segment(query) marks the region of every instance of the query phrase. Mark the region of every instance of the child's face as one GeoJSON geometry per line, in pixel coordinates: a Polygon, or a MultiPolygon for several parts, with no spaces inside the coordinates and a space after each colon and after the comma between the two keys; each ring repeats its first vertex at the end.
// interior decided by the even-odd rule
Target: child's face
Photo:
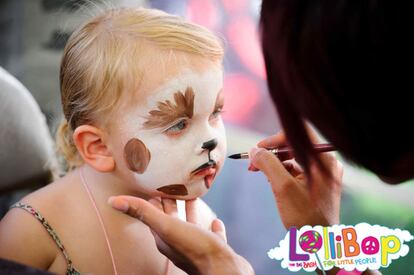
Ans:
{"type": "Polygon", "coordinates": [[[226,153],[226,140],[224,127],[220,113],[224,103],[222,90],[223,84],[223,73],[221,67],[215,66],[211,65],[204,66],[202,70],[195,70],[190,67],[180,70],[167,80],[144,95],[139,104],[127,109],[125,114],[121,114],[116,130],[112,135],[119,135],[114,152],[117,168],[132,186],[138,190],[152,196],[159,196],[184,199],[190,199],[201,196],[206,193],[211,186],[216,175],[223,165],[226,153]]]}

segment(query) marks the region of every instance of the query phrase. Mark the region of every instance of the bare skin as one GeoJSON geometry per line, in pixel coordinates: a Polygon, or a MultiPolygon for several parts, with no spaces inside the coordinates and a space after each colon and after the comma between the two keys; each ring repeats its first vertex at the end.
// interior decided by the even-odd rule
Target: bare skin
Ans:
{"type": "MultiPolygon", "coordinates": [[[[312,182],[309,182],[299,164],[292,159],[288,160],[282,162],[273,155],[265,150],[259,149],[253,149],[251,153],[251,165],[248,170],[255,171],[262,171],[268,179],[271,186],[281,219],[286,228],[293,226],[299,228],[305,225],[331,225],[340,223],[339,217],[343,170],[341,163],[336,160],[335,156],[331,153],[325,153],[320,155],[321,161],[331,173],[331,177],[327,177],[317,166],[314,162],[311,166],[311,170],[312,182]]],[[[258,148],[274,148],[287,145],[285,134],[282,132],[278,134],[267,138],[258,143],[258,148]]],[[[312,130],[308,129],[308,134],[312,143],[320,143],[320,141],[312,130]]],[[[326,272],[326,274],[337,274],[340,268],[334,268],[326,272]]],[[[375,274],[381,274],[380,272],[368,270],[362,273],[368,275],[375,274]]],[[[320,270],[316,270],[318,274],[323,274],[320,270]]]]}
{"type": "MultiPolygon", "coordinates": [[[[339,210],[343,169],[341,164],[337,161],[333,155],[328,153],[321,156],[321,160],[331,173],[332,177],[328,177],[315,165],[311,165],[312,181],[311,189],[307,187],[309,183],[301,168],[293,159],[282,162],[272,154],[262,149],[253,149],[250,155],[251,162],[250,171],[262,171],[269,180],[278,208],[280,216],[286,228],[293,226],[300,227],[306,224],[313,225],[329,225],[339,223],[339,210]]],[[[159,250],[190,274],[254,274],[252,267],[247,261],[232,250],[220,237],[222,231],[217,223],[210,232],[201,228],[192,226],[166,214],[159,210],[156,203],[152,205],[148,202],[137,198],[120,196],[112,199],[110,203],[114,208],[126,213],[131,216],[141,220],[150,227],[157,235],[159,239],[157,243],[159,250]],[[191,242],[195,237],[198,242],[191,242]]],[[[264,148],[275,147],[286,145],[286,140],[283,132],[259,142],[258,147],[264,148]]],[[[315,134],[309,131],[310,139],[315,143],[319,142],[315,134]]],[[[380,272],[367,270],[363,274],[381,274],[380,272]]],[[[340,270],[336,268],[327,272],[327,274],[335,274],[340,270]]]]}
{"type": "MultiPolygon", "coordinates": [[[[299,165],[294,159],[286,160],[282,162],[272,154],[261,148],[276,148],[282,146],[286,146],[287,142],[283,132],[258,142],[259,149],[253,149],[250,154],[251,163],[250,170],[255,171],[262,171],[266,176],[272,188],[273,193],[283,224],[287,229],[293,226],[299,228],[305,225],[330,225],[339,223],[340,197],[341,199],[343,168],[332,153],[326,153],[320,154],[320,159],[323,164],[331,173],[331,178],[322,172],[315,162],[311,164],[311,170],[312,182],[309,181],[299,165]]],[[[318,143],[320,142],[314,133],[309,130],[309,136],[312,143],[318,143]]]]}
{"type": "MultiPolygon", "coordinates": [[[[104,222],[112,248],[118,274],[165,274],[168,260],[157,249],[154,237],[148,227],[140,221],[114,210],[107,202],[110,196],[127,195],[149,200],[151,196],[166,195],[156,190],[144,189],[132,175],[131,170],[124,163],[124,145],[119,142],[119,125],[113,120],[105,125],[98,123],[93,125],[83,124],[74,129],[73,140],[85,164],[84,175],[104,222]]],[[[75,170],[59,180],[23,198],[22,202],[29,204],[43,215],[57,233],[73,262],[74,267],[82,273],[105,274],[114,274],[110,256],[99,220],[82,184],[79,171],[75,170]]],[[[12,209],[0,222],[0,258],[4,258],[60,274],[66,273],[67,264],[62,254],[43,226],[29,213],[21,209],[12,209]]],[[[130,110],[139,108],[160,87],[180,73],[184,68],[199,74],[208,70],[221,71],[221,63],[194,56],[182,58],[178,52],[174,60],[163,59],[163,67],[153,63],[146,72],[145,79],[139,90],[122,99],[113,113],[113,117],[120,117],[130,110]]],[[[186,210],[189,217],[196,216],[202,217],[191,221],[209,229],[215,216],[204,202],[199,199],[199,203],[190,203],[186,210]]],[[[138,156],[128,157],[137,173],[148,172],[147,163],[153,157],[152,153],[145,153],[145,162],[137,162],[138,156]]],[[[211,114],[204,111],[199,119],[210,123],[211,114]]],[[[171,264],[169,274],[185,274],[179,269],[171,264]]],[[[164,209],[167,214],[175,213],[168,206],[164,209]]],[[[156,137],[171,138],[161,133],[156,137]]],[[[138,142],[134,147],[143,148],[142,144],[138,142]]],[[[165,187],[176,183],[165,182],[165,187]]],[[[200,148],[205,140],[199,140],[200,148]]],[[[168,205],[169,200],[165,200],[163,205],[168,205]]]]}
{"type": "Polygon", "coordinates": [[[252,267],[245,259],[234,252],[231,247],[226,244],[227,240],[224,225],[220,220],[216,219],[211,223],[211,230],[207,230],[201,226],[193,224],[191,220],[195,218],[189,218],[190,222],[184,222],[176,218],[174,214],[168,211],[162,210],[158,202],[152,200],[148,202],[139,198],[128,196],[120,196],[111,198],[109,202],[114,208],[140,220],[150,226],[154,233],[158,249],[178,266],[189,274],[193,275],[206,274],[204,275],[239,274],[254,274],[252,267]]]}
{"type": "MultiPolygon", "coordinates": [[[[79,178],[79,174],[76,170],[63,178],[27,196],[21,201],[31,205],[44,216],[57,233],[72,260],[75,267],[82,273],[105,274],[113,274],[113,269],[103,233],[92,205],[79,178]]],[[[118,274],[165,274],[167,259],[158,251],[152,234],[148,227],[139,221],[115,210],[107,204],[108,197],[115,194],[128,194],[127,190],[118,189],[116,184],[112,184],[114,188],[101,188],[102,186],[109,187],[109,182],[104,180],[102,175],[94,175],[97,180],[87,182],[90,188],[106,226],[106,228],[113,251],[118,274]]],[[[42,269],[61,274],[66,273],[67,264],[62,254],[43,226],[32,215],[21,209],[11,209],[0,223],[0,258],[9,259],[42,269]]],[[[185,274],[180,270],[170,263],[170,274],[185,274]]],[[[203,203],[199,202],[198,207],[203,209],[203,214],[211,215],[203,203]]],[[[96,171],[88,169],[85,174],[90,178],[96,171]]]]}

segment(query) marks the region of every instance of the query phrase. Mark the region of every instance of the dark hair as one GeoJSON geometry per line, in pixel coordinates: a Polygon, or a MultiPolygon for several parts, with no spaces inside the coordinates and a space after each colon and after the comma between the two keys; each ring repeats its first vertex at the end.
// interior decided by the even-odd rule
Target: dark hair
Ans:
{"type": "Polygon", "coordinates": [[[414,168],[408,169],[414,160],[414,140],[412,134],[412,103],[410,94],[413,90],[413,65],[412,52],[414,48],[409,36],[413,33],[411,9],[404,2],[383,0],[338,0],[263,0],[260,23],[262,44],[267,73],[268,86],[290,144],[296,150],[296,158],[305,166],[305,171],[309,171],[309,164],[312,159],[317,159],[313,151],[304,127],[304,122],[309,120],[348,159],[373,171],[379,175],[392,178],[398,174],[406,179],[414,177],[414,168]],[[407,161],[407,155],[411,156],[411,161],[407,161]]]}

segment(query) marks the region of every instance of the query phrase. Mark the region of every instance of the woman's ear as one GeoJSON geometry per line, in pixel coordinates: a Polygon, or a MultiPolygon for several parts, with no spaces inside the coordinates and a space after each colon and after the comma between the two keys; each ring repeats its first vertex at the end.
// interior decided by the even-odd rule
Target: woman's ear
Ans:
{"type": "Polygon", "coordinates": [[[114,170],[115,166],[115,161],[110,151],[103,138],[103,132],[99,128],[89,125],[81,125],[74,130],[73,139],[78,151],[85,163],[89,164],[91,166],[97,170],[101,172],[110,172],[114,170]]]}

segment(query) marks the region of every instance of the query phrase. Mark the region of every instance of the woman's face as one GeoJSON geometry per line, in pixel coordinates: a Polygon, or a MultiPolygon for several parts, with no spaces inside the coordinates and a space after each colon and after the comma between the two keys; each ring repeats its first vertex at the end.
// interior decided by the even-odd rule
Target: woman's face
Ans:
{"type": "Polygon", "coordinates": [[[190,199],[204,195],[211,186],[216,175],[223,165],[226,153],[226,140],[224,126],[220,115],[224,102],[222,90],[223,82],[223,73],[221,67],[209,65],[197,70],[188,67],[177,71],[173,76],[168,76],[168,79],[141,96],[139,103],[131,108],[127,108],[124,114],[120,113],[114,130],[111,134],[114,138],[114,145],[112,149],[116,163],[116,168],[132,188],[151,196],[158,196],[182,199],[190,199]]]}

